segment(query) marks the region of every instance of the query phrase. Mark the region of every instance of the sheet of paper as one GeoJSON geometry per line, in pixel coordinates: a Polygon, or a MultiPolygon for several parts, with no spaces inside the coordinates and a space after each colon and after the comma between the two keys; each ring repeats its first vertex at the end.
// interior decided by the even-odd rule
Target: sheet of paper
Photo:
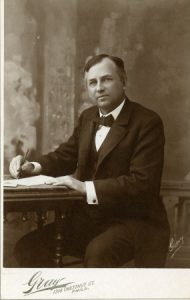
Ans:
{"type": "Polygon", "coordinates": [[[17,180],[16,179],[14,180],[4,180],[3,185],[6,187],[15,187],[19,184],[17,184],[17,180]]]}
{"type": "Polygon", "coordinates": [[[6,187],[16,187],[18,185],[29,186],[38,185],[54,183],[56,182],[56,179],[53,177],[42,175],[36,175],[38,176],[33,176],[31,177],[18,179],[4,180],[3,186],[4,185],[6,187]]]}

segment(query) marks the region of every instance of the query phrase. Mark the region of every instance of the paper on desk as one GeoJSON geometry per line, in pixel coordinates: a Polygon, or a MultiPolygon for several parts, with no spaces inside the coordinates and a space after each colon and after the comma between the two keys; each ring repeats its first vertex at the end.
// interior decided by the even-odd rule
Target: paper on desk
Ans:
{"type": "Polygon", "coordinates": [[[6,187],[15,187],[19,184],[17,184],[17,180],[16,179],[14,180],[4,180],[3,185],[6,187]]]}
{"type": "Polygon", "coordinates": [[[17,185],[30,186],[36,185],[49,184],[54,183],[56,182],[56,178],[48,176],[42,175],[36,175],[38,176],[33,176],[31,177],[18,179],[4,180],[4,184],[3,185],[7,187],[16,187],[17,185]]]}

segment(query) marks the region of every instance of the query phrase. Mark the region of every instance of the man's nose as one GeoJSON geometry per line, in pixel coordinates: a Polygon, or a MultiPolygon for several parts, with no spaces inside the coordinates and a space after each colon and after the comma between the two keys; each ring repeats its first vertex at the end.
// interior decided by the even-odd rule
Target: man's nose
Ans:
{"type": "Polygon", "coordinates": [[[99,92],[104,90],[104,86],[102,82],[100,81],[97,82],[96,90],[99,92]]]}

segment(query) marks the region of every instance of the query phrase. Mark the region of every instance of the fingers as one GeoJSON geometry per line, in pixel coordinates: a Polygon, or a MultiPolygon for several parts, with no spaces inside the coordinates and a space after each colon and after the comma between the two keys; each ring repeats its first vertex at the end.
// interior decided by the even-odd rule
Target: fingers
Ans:
{"type": "Polygon", "coordinates": [[[23,156],[19,155],[15,157],[11,160],[11,162],[9,168],[10,173],[12,177],[17,178],[19,178],[22,174],[22,177],[24,177],[28,176],[32,174],[34,168],[33,164],[29,162],[25,162],[23,166],[22,164],[23,160],[23,156]]]}
{"type": "Polygon", "coordinates": [[[34,165],[31,163],[27,161],[28,162],[26,162],[21,166],[20,171],[20,176],[22,177],[26,177],[32,175],[34,169],[34,165]]]}
{"type": "Polygon", "coordinates": [[[58,186],[64,186],[72,188],[72,184],[71,177],[69,176],[61,176],[63,177],[58,177],[56,178],[56,182],[53,183],[53,185],[58,186]]]}
{"type": "Polygon", "coordinates": [[[61,186],[67,188],[68,188],[68,185],[64,184],[66,183],[60,182],[56,182],[51,184],[54,186],[61,186]]]}
{"type": "Polygon", "coordinates": [[[75,190],[79,192],[83,195],[87,194],[86,193],[86,188],[85,183],[80,181],[76,179],[71,176],[67,175],[69,176],[64,176],[55,178],[56,181],[54,182],[53,183],[50,179],[50,184],[52,184],[54,186],[60,186],[71,189],[75,190]]]}
{"type": "Polygon", "coordinates": [[[84,195],[86,194],[86,188],[85,183],[80,181],[76,179],[71,176],[62,176],[64,177],[60,177],[56,178],[57,182],[52,184],[55,186],[64,186],[66,187],[77,191],[84,195]]]}
{"type": "Polygon", "coordinates": [[[68,178],[66,178],[70,176],[61,176],[63,177],[51,178],[50,178],[46,180],[46,184],[50,185],[61,186],[68,186],[68,178]]]}
{"type": "Polygon", "coordinates": [[[47,179],[45,183],[49,185],[52,185],[57,182],[56,179],[57,178],[51,178],[47,179]]]}
{"type": "Polygon", "coordinates": [[[14,157],[11,161],[9,168],[10,173],[12,177],[17,178],[19,177],[19,174],[22,162],[23,157],[21,155],[17,155],[19,156],[14,157]]]}

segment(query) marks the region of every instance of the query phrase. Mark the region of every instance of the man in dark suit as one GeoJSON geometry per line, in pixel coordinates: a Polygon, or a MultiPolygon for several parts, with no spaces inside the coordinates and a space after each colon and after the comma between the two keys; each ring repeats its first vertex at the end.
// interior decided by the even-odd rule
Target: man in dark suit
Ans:
{"type": "MultiPolygon", "coordinates": [[[[159,196],[160,185],[164,158],[164,133],[162,121],[156,113],[128,99],[125,92],[126,86],[126,76],[123,61],[119,58],[103,54],[89,58],[84,69],[84,77],[89,96],[96,101],[97,105],[86,110],[82,113],[73,134],[67,142],[60,145],[57,150],[41,157],[38,162],[27,162],[21,167],[22,156],[18,156],[13,159],[10,165],[10,172],[13,177],[17,177],[21,171],[26,175],[44,174],[57,177],[56,185],[64,185],[81,193],[86,196],[86,202],[75,206],[71,214],[65,221],[66,234],[64,238],[64,253],[72,254],[83,256],[85,267],[119,267],[133,258],[136,267],[164,267],[169,243],[169,228],[165,208],[159,196]],[[69,176],[77,169],[77,177],[69,176]]],[[[34,231],[21,239],[16,248],[16,256],[21,266],[28,267],[45,267],[49,266],[53,243],[52,239],[53,225],[46,225],[41,232],[34,231]]]]}

